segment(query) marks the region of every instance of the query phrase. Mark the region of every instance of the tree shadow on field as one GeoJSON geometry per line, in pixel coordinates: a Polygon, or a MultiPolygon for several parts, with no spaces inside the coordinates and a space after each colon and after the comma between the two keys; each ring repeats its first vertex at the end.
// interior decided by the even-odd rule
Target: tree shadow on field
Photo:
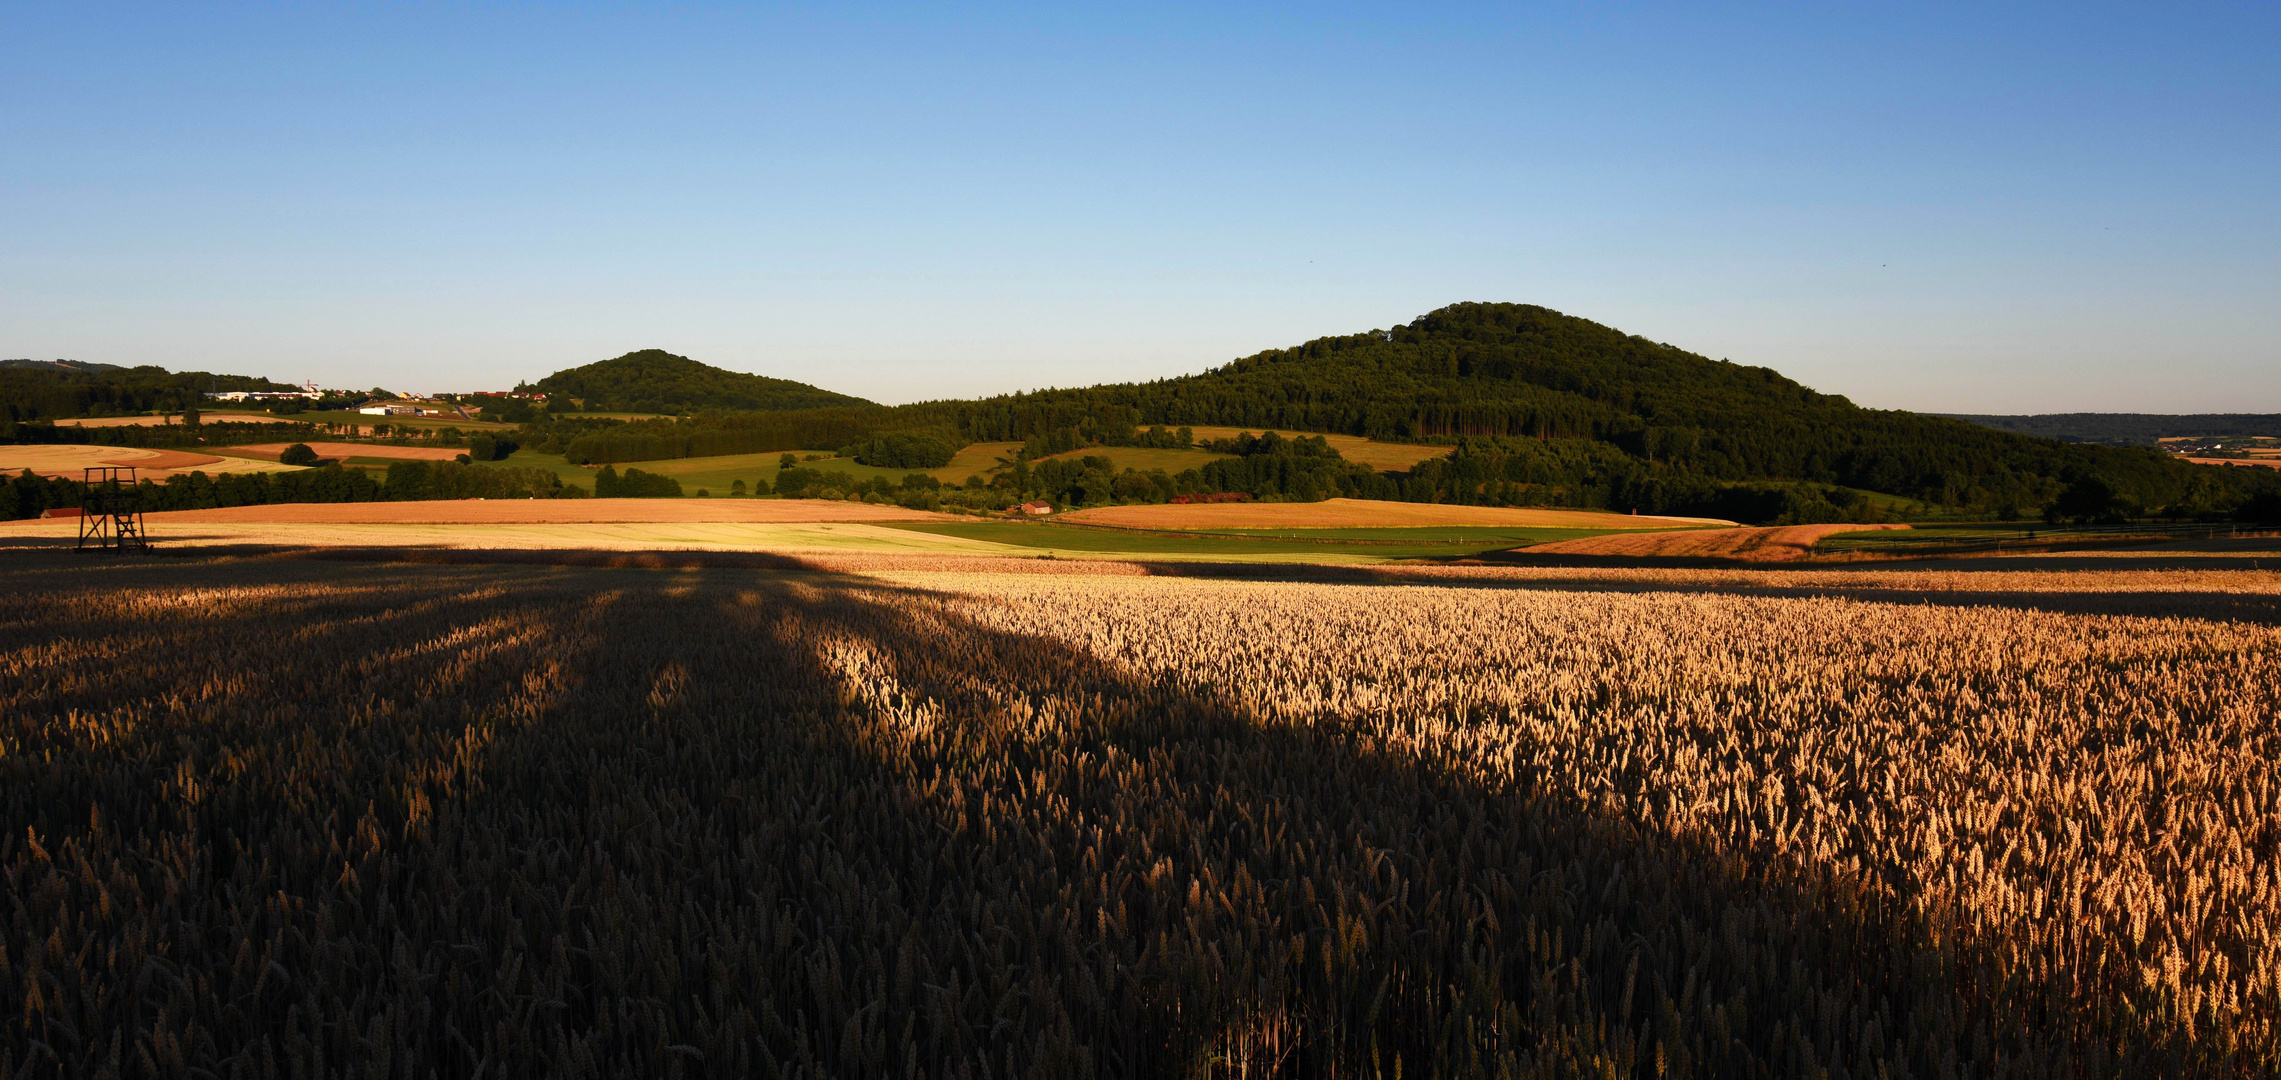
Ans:
{"type": "MultiPolygon", "coordinates": [[[[2015,572],[2032,569],[2024,558],[1788,566],[1720,564],[1717,569],[1765,575],[1872,572],[1894,576],[1891,586],[1631,579],[1597,576],[1513,578],[1487,566],[1473,574],[1463,565],[1433,567],[1424,575],[1409,567],[1114,560],[1043,560],[888,553],[852,555],[717,551],[616,551],[382,548],[315,549],[266,549],[279,557],[440,565],[480,564],[671,569],[761,569],[830,574],[873,571],[949,569],[970,572],[1029,574],[1100,574],[1259,582],[1331,583],[1570,592],[1670,593],[1779,598],[1842,598],[1866,602],[1962,608],[1999,608],[2060,614],[2193,619],[2281,625],[2281,594],[2206,590],[2075,591],[1959,588],[1909,588],[1905,582],[1916,573],[2015,572]]],[[[2137,561],[2075,559],[2065,569],[2156,570],[2137,561]]],[[[2187,570],[2241,569],[2201,560],[2176,560],[2187,570]]],[[[2281,570],[2281,555],[2262,560],[2262,569],[2281,570]]]]}
{"type": "MultiPolygon", "coordinates": [[[[883,691],[871,713],[889,734],[847,739],[846,751],[896,777],[900,807],[947,831],[932,866],[968,868],[946,901],[981,893],[986,907],[1029,912],[998,964],[1031,973],[1038,1061],[1053,1057],[1062,1032],[1103,1075],[1167,1075],[1218,1058],[1233,1072],[1328,1076],[1393,1065],[1439,1073],[1608,1071],[1615,1075],[1939,1075],[1966,1063],[1978,1074],[2081,1075],[2181,1064],[2181,1046],[2129,1028],[2110,1005],[2055,985],[2032,985],[1931,945],[1922,913],[1790,860],[1744,861],[1530,786],[1495,790],[1349,716],[1298,725],[1264,723],[1238,690],[1133,675],[1059,639],[1000,631],[957,612],[955,602],[924,589],[858,584],[790,597],[805,623],[868,646],[867,673],[883,691]],[[975,820],[976,807],[1000,807],[1000,825],[975,820]]],[[[961,924],[926,941],[988,937],[990,928],[961,924]]],[[[906,1032],[918,1045],[939,1046],[940,1033],[906,1032]]]]}
{"type": "Polygon", "coordinates": [[[18,972],[0,983],[0,1014],[25,1075],[120,1072],[340,1072],[354,1064],[400,1075],[1085,1076],[1448,1074],[1707,1076],[2181,1073],[2187,1047],[2129,1026],[2095,989],[2036,984],[1931,945],[1920,914],[1791,862],[1748,863],[1593,806],[1482,782],[1461,761],[1413,748],[1366,716],[1270,724],[1237,688],[1137,674],[1060,638],[1010,632],[978,620],[965,596],[818,573],[583,567],[497,569],[298,561],[180,567],[185,586],[278,573],[393,588],[402,619],[324,611],[328,646],[273,650],[280,685],[324,687],[279,727],[279,698],[222,697],[201,718],[213,733],[128,731],[55,764],[9,756],[4,944],[18,972]],[[14,782],[76,767],[86,788],[34,822],[14,782]]]}

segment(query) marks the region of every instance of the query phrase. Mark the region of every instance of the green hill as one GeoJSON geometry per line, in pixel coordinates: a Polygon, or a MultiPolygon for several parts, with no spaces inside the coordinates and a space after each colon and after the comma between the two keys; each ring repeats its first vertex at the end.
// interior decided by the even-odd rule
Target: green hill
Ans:
{"type": "Polygon", "coordinates": [[[866,400],[826,391],[805,383],[724,370],[657,349],[647,349],[579,367],[559,371],[525,387],[581,400],[589,411],[677,412],[715,410],[769,411],[873,405],[866,400]]]}
{"type": "MultiPolygon", "coordinates": [[[[814,410],[635,424],[574,441],[573,456],[600,461],[855,445],[878,433],[927,429],[974,441],[1028,441],[1036,458],[1092,445],[1161,445],[1167,434],[1140,428],[1217,425],[1453,444],[1453,453],[1395,476],[1379,475],[1296,439],[1221,448],[1238,458],[1157,485],[1302,498],[1342,495],[1444,502],[1589,506],[1757,520],[1839,520],[1888,514],[1895,502],[1864,491],[1995,517],[2027,514],[2058,502],[2061,492],[2093,480],[2115,513],[2162,508],[2195,514],[2223,510],[2278,482],[2267,470],[2217,470],[2172,461],[2152,450],[2065,443],[1943,417],[1858,407],[1843,397],[1818,393],[1768,369],[1715,360],[1538,306],[1468,302],[1438,309],[1407,325],[1315,340],[1250,356],[1200,374],[1163,380],[866,410],[814,410]]],[[[1061,490],[1056,498],[1146,497],[1142,484],[1095,476],[1061,490]]]]}

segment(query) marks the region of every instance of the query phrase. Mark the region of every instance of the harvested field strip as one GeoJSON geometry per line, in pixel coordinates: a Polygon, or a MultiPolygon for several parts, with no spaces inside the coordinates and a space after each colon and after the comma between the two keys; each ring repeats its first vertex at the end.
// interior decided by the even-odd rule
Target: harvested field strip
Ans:
{"type": "MultiPolygon", "coordinates": [[[[403,547],[481,550],[629,552],[833,552],[848,551],[1035,556],[1036,552],[972,539],[916,533],[857,522],[813,523],[750,523],[716,522],[647,523],[599,522],[560,524],[310,524],[292,523],[214,524],[151,530],[151,540],[169,550],[209,548],[380,548],[403,547]]],[[[0,532],[0,537],[42,537],[55,547],[73,547],[77,535],[53,520],[39,530],[17,529],[0,532]]]]}
{"type": "Polygon", "coordinates": [[[36,474],[80,479],[85,468],[104,466],[130,466],[139,469],[143,478],[161,479],[194,471],[214,472],[273,471],[291,468],[271,463],[254,462],[189,451],[76,444],[37,444],[33,445],[0,445],[0,473],[17,474],[28,468],[36,474]]]}
{"type": "Polygon", "coordinates": [[[1049,522],[992,521],[956,521],[892,525],[898,529],[966,538],[1069,555],[1099,554],[1135,557],[1162,556],[1265,560],[1281,559],[1351,561],[1458,557],[1498,550],[1511,544],[1497,541],[1393,540],[1382,542],[1334,541],[1085,527],[1049,522]]]}
{"type": "MultiPolygon", "coordinates": [[[[357,457],[402,460],[450,461],[467,452],[464,447],[420,446],[403,446],[375,443],[309,442],[307,446],[321,457],[343,459],[357,457]]],[[[217,448],[216,453],[274,461],[291,443],[280,442],[217,448]]]]}
{"type": "Polygon", "coordinates": [[[2249,458],[2228,458],[2186,457],[2182,459],[2197,464],[2219,466],[2239,466],[2272,468],[2281,469],[2281,461],[2267,455],[2259,455],[2249,458]]]}
{"type": "MultiPolygon", "coordinates": [[[[952,516],[883,505],[830,500],[770,499],[472,499],[464,500],[273,504],[147,514],[152,527],[187,529],[209,524],[242,523],[363,524],[434,524],[759,523],[925,521],[958,520],[952,516]]],[[[0,530],[27,526],[0,523],[0,530]]]]}
{"type": "Polygon", "coordinates": [[[1828,524],[1820,525],[1733,528],[1670,533],[1615,535],[1537,545],[1522,550],[1527,554],[1638,557],[1717,558],[1748,562],[1781,562],[1806,558],[1824,536],[1887,529],[1907,529],[1907,525],[1828,524]]]}
{"type": "Polygon", "coordinates": [[[1534,508],[1509,508],[1397,502],[1340,498],[1308,503],[1238,503],[1116,506],[1070,512],[1057,519],[1078,523],[1139,529],[1201,530],[1467,526],[1516,527],[1667,529],[1727,523],[1703,519],[1647,517],[1600,512],[1534,508]]]}
{"type": "Polygon", "coordinates": [[[1364,547],[1442,545],[1472,551],[1495,551],[1523,545],[1604,535],[1614,530],[1456,526],[1412,528],[1400,527],[1336,529],[1237,529],[1205,530],[1141,529],[1091,524],[1064,518],[1018,523],[1059,535],[1071,530],[1085,530],[1127,537],[1202,539],[1360,546],[1364,547]]]}
{"type": "Polygon", "coordinates": [[[342,1073],[385,1058],[405,1075],[1471,1075],[1532,1075],[1551,1062],[1580,1075],[2268,1075],[2275,1064],[2281,766],[2281,629],[1824,600],[926,574],[874,579],[542,568],[261,563],[73,565],[15,576],[0,593],[0,905],[0,1054],[64,1074],[97,1074],[114,1058],[155,1074],[342,1073]],[[97,681],[88,656],[138,658],[97,681]]]}
{"type": "MultiPolygon", "coordinates": [[[[58,426],[96,428],[142,426],[164,426],[181,422],[180,413],[164,415],[58,419],[53,422],[58,426]]],[[[201,418],[204,423],[252,423],[269,424],[294,422],[297,417],[263,413],[204,413],[201,418]]]]}

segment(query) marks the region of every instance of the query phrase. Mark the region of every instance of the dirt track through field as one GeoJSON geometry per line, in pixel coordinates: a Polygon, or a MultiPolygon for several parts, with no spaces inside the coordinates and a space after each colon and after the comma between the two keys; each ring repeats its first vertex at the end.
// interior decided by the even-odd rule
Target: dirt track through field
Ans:
{"type": "Polygon", "coordinates": [[[1602,536],[1537,545],[1520,550],[1530,554],[1644,557],[1720,558],[1751,562],[1784,562],[1804,558],[1822,538],[1838,533],[1909,528],[1905,525],[1819,524],[1811,525],[1736,528],[1682,532],[1602,536]]]}
{"type": "Polygon", "coordinates": [[[1076,523],[1142,529],[1225,529],[1475,527],[1586,528],[1611,529],[1666,529],[1727,522],[1696,518],[1650,517],[1575,510],[1467,506],[1350,499],[1335,499],[1312,503],[1233,503],[1119,506],[1076,511],[1059,519],[1076,523]]]}

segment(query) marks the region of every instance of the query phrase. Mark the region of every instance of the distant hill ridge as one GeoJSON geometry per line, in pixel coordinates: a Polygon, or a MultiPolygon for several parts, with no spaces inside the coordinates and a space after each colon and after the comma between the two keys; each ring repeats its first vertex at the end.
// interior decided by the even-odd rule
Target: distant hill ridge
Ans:
{"type": "MultiPolygon", "coordinates": [[[[2097,478],[2117,504],[2200,513],[2237,504],[2256,486],[2275,480],[2174,462],[2153,450],[2067,443],[1935,415],[1861,408],[1840,395],[1819,393],[1767,368],[1716,360],[1543,307],[1508,303],[1459,303],[1404,324],[1264,351],[1191,376],[862,410],[825,409],[645,422],[585,436],[569,444],[574,457],[600,462],[852,445],[885,431],[938,431],[971,442],[1032,440],[1057,447],[1133,444],[1138,426],[1224,425],[1263,431],[1339,433],[1391,440],[1455,443],[1453,453],[1386,482],[1342,475],[1298,485],[1299,464],[1261,465],[1244,489],[1258,495],[1318,493],[1517,505],[1574,505],[1735,518],[1818,520],[1830,508],[1809,505],[1768,513],[1733,507],[1736,485],[1823,485],[1832,488],[1809,498],[1853,499],[1847,488],[1998,516],[2036,512],[2077,482],[2097,478]]],[[[1857,502],[1832,504],[1852,514],[1857,502]]]]}
{"type": "Polygon", "coordinates": [[[0,359],[0,369],[47,370],[92,373],[123,371],[127,369],[119,365],[63,359],[44,361],[25,358],[0,359]]]}
{"type": "Polygon", "coordinates": [[[2228,414],[2057,413],[2053,414],[2014,415],[1942,414],[1994,429],[2070,441],[2122,446],[2153,445],[2163,438],[2213,436],[2248,436],[2281,437],[2281,414],[2228,414]]]}
{"type": "Polygon", "coordinates": [[[875,405],[864,399],[831,392],[797,381],[729,371],[655,348],[627,353],[619,357],[559,371],[525,387],[553,394],[564,394],[583,401],[590,411],[598,406],[611,411],[670,412],[714,410],[766,411],[875,405]]]}

